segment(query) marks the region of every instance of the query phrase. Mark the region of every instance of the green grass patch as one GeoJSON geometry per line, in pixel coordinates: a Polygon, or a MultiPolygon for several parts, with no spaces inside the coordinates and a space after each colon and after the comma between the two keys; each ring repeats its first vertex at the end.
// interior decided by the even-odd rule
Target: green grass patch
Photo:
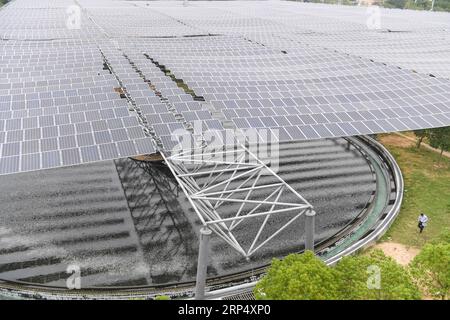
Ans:
{"type": "Polygon", "coordinates": [[[385,145],[395,158],[401,169],[403,174],[405,185],[404,197],[401,209],[399,215],[391,227],[382,239],[400,243],[410,246],[421,247],[426,243],[438,239],[450,225],[450,159],[443,157],[440,159],[439,154],[430,150],[424,148],[418,149],[412,146],[406,146],[404,142],[405,138],[391,135],[380,135],[379,141],[385,145]],[[417,219],[420,212],[424,212],[430,219],[429,223],[422,234],[418,234],[417,219]]]}

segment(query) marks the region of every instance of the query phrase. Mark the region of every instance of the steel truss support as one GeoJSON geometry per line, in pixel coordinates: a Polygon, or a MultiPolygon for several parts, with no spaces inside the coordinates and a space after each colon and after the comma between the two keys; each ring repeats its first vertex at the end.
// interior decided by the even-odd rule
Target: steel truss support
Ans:
{"type": "MultiPolygon", "coordinates": [[[[306,212],[313,212],[311,205],[268,166],[244,145],[231,146],[202,147],[182,151],[168,155],[163,154],[164,159],[196,212],[203,225],[212,231],[247,259],[279,234],[306,212]],[[246,245],[235,235],[236,228],[245,228],[244,222],[251,222],[254,235],[246,234],[246,245]],[[278,221],[284,221],[274,230],[269,229],[271,218],[276,215],[278,221]],[[249,236],[253,237],[251,243],[247,242],[249,236]]],[[[315,232],[311,230],[310,236],[306,240],[310,241],[315,232]]],[[[311,227],[310,223],[306,226],[311,227]]]]}
{"type": "Polygon", "coordinates": [[[305,214],[306,217],[305,222],[305,250],[309,250],[314,252],[314,243],[315,223],[315,217],[316,213],[312,210],[308,210],[305,214]]]}
{"type": "Polygon", "coordinates": [[[212,232],[209,228],[203,227],[200,231],[200,242],[198,259],[197,272],[196,282],[195,297],[197,299],[204,299],[205,295],[205,290],[207,271],[208,258],[209,244],[209,240],[212,232]]]}
{"type": "Polygon", "coordinates": [[[170,155],[161,154],[197,214],[203,225],[200,231],[200,243],[198,259],[195,295],[195,299],[204,299],[206,282],[209,245],[210,236],[212,231],[247,259],[275,237],[305,213],[305,250],[314,250],[314,221],[315,213],[311,205],[268,166],[244,145],[233,145],[229,146],[211,147],[206,146],[177,152],[170,155]],[[235,233],[238,227],[245,228],[244,222],[251,222],[252,227],[256,226],[256,235],[246,232],[247,244],[243,245],[235,233]],[[284,221],[274,230],[268,228],[272,215],[277,215],[277,220],[284,221]],[[250,245],[248,241],[249,236],[252,240],[250,245]]]}

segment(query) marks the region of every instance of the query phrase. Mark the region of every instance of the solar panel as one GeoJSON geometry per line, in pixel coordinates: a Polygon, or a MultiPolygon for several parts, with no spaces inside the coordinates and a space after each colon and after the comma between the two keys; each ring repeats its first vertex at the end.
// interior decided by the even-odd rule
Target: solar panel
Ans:
{"type": "MultiPolygon", "coordinates": [[[[185,7],[179,2],[142,2],[95,0],[81,2],[80,28],[67,28],[66,8],[74,3],[70,0],[52,1],[17,0],[0,9],[0,174],[41,169],[155,152],[159,149],[169,151],[177,144],[173,136],[203,135],[203,131],[224,132],[225,119],[236,128],[271,128],[281,141],[298,140],[397,131],[450,125],[450,59],[449,14],[412,11],[382,10],[381,29],[368,29],[365,10],[355,7],[342,7],[286,2],[201,2],[185,7]]],[[[213,134],[219,142],[222,136],[213,134]]]]}

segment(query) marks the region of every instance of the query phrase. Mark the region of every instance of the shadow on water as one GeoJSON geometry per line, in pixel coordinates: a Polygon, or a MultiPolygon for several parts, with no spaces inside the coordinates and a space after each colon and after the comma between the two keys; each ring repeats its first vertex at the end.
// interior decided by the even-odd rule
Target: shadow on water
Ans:
{"type": "Polygon", "coordinates": [[[197,236],[195,230],[194,222],[189,220],[185,214],[193,209],[186,207],[182,192],[167,166],[161,163],[140,161],[129,159],[115,161],[128,203],[140,245],[146,262],[150,267],[151,279],[153,284],[182,281],[195,275],[196,266],[192,258],[197,256],[197,236]]]}

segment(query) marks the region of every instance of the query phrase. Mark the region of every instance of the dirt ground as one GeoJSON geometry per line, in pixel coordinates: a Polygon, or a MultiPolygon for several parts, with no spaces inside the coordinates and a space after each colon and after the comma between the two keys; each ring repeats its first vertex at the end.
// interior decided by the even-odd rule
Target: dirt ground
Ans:
{"type": "Polygon", "coordinates": [[[402,244],[398,243],[390,242],[381,242],[383,243],[376,244],[373,248],[381,249],[385,255],[391,257],[397,261],[401,265],[405,266],[410,263],[419,252],[420,250],[417,248],[406,246],[402,244]]]}
{"type": "MultiPolygon", "coordinates": [[[[381,137],[381,142],[389,145],[389,144],[405,148],[413,146],[416,146],[417,140],[412,132],[406,132],[400,133],[398,132],[393,134],[383,135],[381,137]]],[[[420,148],[425,148],[433,151],[440,154],[442,152],[438,149],[434,148],[429,145],[424,141],[423,141],[420,148]]],[[[450,152],[445,151],[441,154],[444,156],[450,158],[450,152]]]]}
{"type": "Polygon", "coordinates": [[[399,135],[394,134],[390,134],[388,135],[383,135],[381,139],[381,142],[388,145],[394,145],[400,147],[406,148],[409,147],[414,146],[414,142],[399,135]]]}

